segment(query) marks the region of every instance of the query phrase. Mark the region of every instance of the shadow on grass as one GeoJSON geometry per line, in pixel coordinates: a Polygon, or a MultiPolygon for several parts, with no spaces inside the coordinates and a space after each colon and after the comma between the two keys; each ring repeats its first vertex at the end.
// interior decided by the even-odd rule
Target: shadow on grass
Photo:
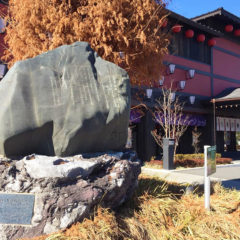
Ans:
{"type": "Polygon", "coordinates": [[[228,180],[222,181],[222,186],[226,188],[240,190],[240,179],[234,179],[232,180],[228,180]]]}
{"type": "Polygon", "coordinates": [[[168,183],[162,180],[157,178],[147,177],[140,177],[138,187],[132,197],[117,209],[116,212],[118,214],[124,215],[129,217],[133,217],[134,212],[138,212],[140,209],[140,204],[147,198],[165,198],[180,199],[182,196],[186,191],[187,186],[185,185],[181,185],[172,183],[168,183]]]}

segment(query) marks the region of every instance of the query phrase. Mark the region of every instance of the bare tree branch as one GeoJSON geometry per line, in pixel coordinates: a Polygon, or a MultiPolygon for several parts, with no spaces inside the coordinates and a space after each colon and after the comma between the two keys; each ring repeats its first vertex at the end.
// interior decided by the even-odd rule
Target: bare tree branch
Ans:
{"type": "Polygon", "coordinates": [[[158,145],[162,148],[163,146],[163,138],[171,138],[175,139],[175,146],[174,153],[175,155],[179,141],[181,137],[187,129],[189,124],[189,120],[187,116],[184,116],[183,111],[185,103],[180,101],[178,95],[173,102],[172,96],[173,92],[172,86],[168,89],[162,87],[162,97],[156,100],[156,104],[154,110],[152,113],[154,119],[160,126],[163,131],[157,131],[157,129],[153,130],[151,133],[155,140],[158,145]]]}

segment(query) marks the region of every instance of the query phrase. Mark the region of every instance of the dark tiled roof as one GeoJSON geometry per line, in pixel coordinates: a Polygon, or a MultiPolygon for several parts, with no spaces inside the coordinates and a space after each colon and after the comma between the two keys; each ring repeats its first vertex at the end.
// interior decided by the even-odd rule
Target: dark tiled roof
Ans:
{"type": "Polygon", "coordinates": [[[0,3],[6,5],[8,5],[8,0],[0,0],[0,3]]]}
{"type": "Polygon", "coordinates": [[[215,10],[201,15],[200,16],[196,16],[196,17],[190,19],[196,22],[201,21],[199,20],[203,20],[207,18],[216,16],[217,15],[221,15],[227,17],[233,21],[238,24],[240,24],[240,18],[229,12],[222,8],[219,8],[215,10]]]}
{"type": "Polygon", "coordinates": [[[184,23],[200,30],[208,33],[215,36],[220,37],[224,35],[219,31],[216,31],[216,30],[210,27],[199,23],[191,20],[191,19],[186,18],[176,13],[169,10],[168,9],[170,17],[174,18],[184,23]]]}

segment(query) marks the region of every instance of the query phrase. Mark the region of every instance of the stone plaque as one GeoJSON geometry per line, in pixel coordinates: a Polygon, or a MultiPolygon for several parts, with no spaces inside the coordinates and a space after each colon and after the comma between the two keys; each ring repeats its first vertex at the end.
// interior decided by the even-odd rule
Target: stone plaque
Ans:
{"type": "Polygon", "coordinates": [[[31,194],[10,194],[0,193],[0,224],[13,224],[30,225],[33,214],[35,195],[31,194]]]}

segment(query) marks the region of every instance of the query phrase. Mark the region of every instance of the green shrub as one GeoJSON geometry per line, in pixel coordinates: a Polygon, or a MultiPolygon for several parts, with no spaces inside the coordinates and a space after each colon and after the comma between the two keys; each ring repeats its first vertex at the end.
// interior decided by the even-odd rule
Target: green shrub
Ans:
{"type": "MultiPolygon", "coordinates": [[[[200,167],[204,166],[204,158],[199,158],[193,159],[195,158],[188,158],[190,159],[186,159],[178,160],[178,159],[174,161],[175,167],[200,167]]],[[[216,158],[216,163],[219,164],[230,164],[232,161],[232,159],[230,158],[216,158]]]]}
{"type": "MultiPolygon", "coordinates": [[[[175,160],[180,160],[195,159],[204,159],[204,154],[202,153],[198,153],[200,154],[176,154],[175,156],[175,160]]],[[[216,153],[216,158],[221,158],[221,154],[220,153],[216,153]]]]}
{"type": "MultiPolygon", "coordinates": [[[[204,155],[202,154],[178,154],[178,158],[175,158],[174,163],[176,168],[177,167],[191,167],[189,168],[196,167],[200,167],[204,166],[204,155]],[[196,155],[193,157],[191,156],[196,155]],[[202,158],[199,157],[202,156],[202,158]],[[190,158],[187,158],[188,157],[190,158]]],[[[163,163],[162,160],[153,160],[153,159],[149,162],[145,162],[145,167],[156,168],[162,168],[163,163]]],[[[217,164],[229,164],[233,161],[232,160],[231,158],[222,158],[218,156],[221,154],[217,154],[216,161],[217,164]]]]}

